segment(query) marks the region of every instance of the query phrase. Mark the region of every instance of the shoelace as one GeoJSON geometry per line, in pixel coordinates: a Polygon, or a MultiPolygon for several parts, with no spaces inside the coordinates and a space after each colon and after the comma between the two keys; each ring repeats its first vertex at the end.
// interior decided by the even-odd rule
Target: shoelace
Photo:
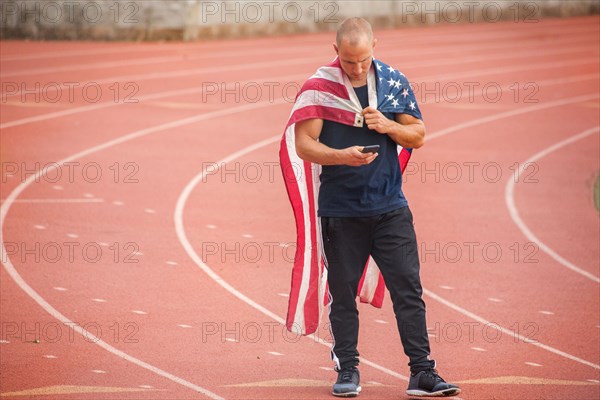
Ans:
{"type": "Polygon", "coordinates": [[[435,369],[431,369],[426,371],[425,370],[425,374],[432,377],[437,382],[445,382],[445,380],[440,377],[435,369]]]}
{"type": "Polygon", "coordinates": [[[345,369],[344,371],[343,369],[341,376],[341,380],[342,382],[347,381],[351,382],[352,381],[353,371],[352,369],[345,369]]]}

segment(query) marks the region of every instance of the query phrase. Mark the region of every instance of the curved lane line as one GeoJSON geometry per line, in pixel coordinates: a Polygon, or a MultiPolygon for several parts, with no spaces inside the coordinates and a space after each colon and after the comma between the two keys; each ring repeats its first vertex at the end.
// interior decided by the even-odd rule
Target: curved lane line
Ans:
{"type": "Polygon", "coordinates": [[[4,222],[12,205],[23,191],[35,181],[40,179],[43,175],[56,169],[68,162],[84,157],[88,155],[149,134],[186,125],[215,117],[253,109],[263,107],[271,104],[264,102],[268,104],[250,104],[219,111],[203,114],[140,130],[82,151],[55,163],[50,167],[40,171],[30,176],[13,190],[4,201],[0,207],[0,254],[6,255],[2,262],[5,269],[18,286],[47,312],[56,319],[69,326],[73,326],[75,331],[85,337],[92,338],[98,345],[111,353],[132,363],[181,385],[192,389],[203,394],[212,399],[218,400],[223,399],[216,394],[138,359],[108,344],[77,325],[51,305],[28,284],[20,275],[7,255],[4,238],[4,222]]]}
{"type": "MultiPolygon", "coordinates": [[[[188,199],[195,187],[209,174],[213,174],[220,169],[226,164],[254,151],[281,140],[281,134],[273,137],[266,139],[244,148],[236,152],[217,162],[216,170],[203,169],[201,173],[195,176],[185,187],[178,198],[174,213],[175,230],[178,237],[186,252],[198,267],[223,288],[243,302],[254,308],[265,315],[284,326],[286,324],[284,319],[253,300],[235,288],[222,278],[201,259],[188,239],[185,230],[183,219],[184,210],[188,199]]],[[[405,376],[361,357],[361,362],[390,375],[408,382],[409,378],[405,376]]],[[[319,343],[329,347],[331,344],[327,342],[314,333],[307,336],[319,343]]]]}
{"type": "Polygon", "coordinates": [[[596,369],[600,369],[600,365],[591,362],[544,344],[538,341],[526,337],[510,329],[505,328],[497,324],[487,320],[445,299],[431,291],[424,288],[424,293],[435,300],[460,313],[486,326],[493,326],[502,333],[518,339],[525,343],[530,344],[557,355],[596,369]]]}
{"type": "MultiPolygon", "coordinates": [[[[210,171],[203,169],[200,173],[190,180],[181,193],[177,201],[174,214],[174,220],[176,233],[186,252],[201,270],[222,287],[236,297],[247,304],[278,322],[284,325],[284,319],[267,309],[239,291],[223,279],[202,260],[189,241],[185,232],[183,220],[183,215],[186,203],[193,190],[210,171]]],[[[503,119],[508,115],[517,115],[579,102],[600,97],[598,94],[580,96],[541,104],[512,111],[499,113],[486,117],[477,119],[467,123],[457,125],[432,135],[429,140],[441,137],[457,130],[503,119]]],[[[600,365],[588,361],[552,347],[527,338],[507,328],[495,324],[504,334],[511,334],[523,341],[560,356],[596,369],[600,369],[600,365]]],[[[254,144],[231,154],[217,163],[217,168],[221,168],[225,164],[251,152],[280,140],[282,136],[278,135],[254,144]]],[[[427,295],[443,304],[468,317],[483,323],[492,324],[483,318],[463,308],[452,303],[431,291],[425,290],[427,295]]],[[[321,343],[330,346],[329,342],[319,341],[321,343]]],[[[209,173],[215,173],[212,169],[209,173]]]]}
{"type": "Polygon", "coordinates": [[[537,153],[521,164],[518,170],[516,170],[508,181],[505,188],[505,201],[512,220],[518,227],[528,240],[537,244],[539,248],[560,264],[569,269],[597,283],[600,283],[600,278],[597,276],[572,263],[561,256],[555,251],[543,242],[532,232],[521,218],[515,203],[514,193],[517,179],[523,173],[529,164],[539,160],[551,153],[558,150],[563,147],[600,131],[600,127],[597,126],[561,141],[537,153]]]}

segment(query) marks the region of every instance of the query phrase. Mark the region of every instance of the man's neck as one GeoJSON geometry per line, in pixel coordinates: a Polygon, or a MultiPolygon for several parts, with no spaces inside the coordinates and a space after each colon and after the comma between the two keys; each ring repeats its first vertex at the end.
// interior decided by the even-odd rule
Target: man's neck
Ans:
{"type": "Polygon", "coordinates": [[[356,88],[361,87],[367,85],[367,79],[360,81],[352,81],[350,82],[352,86],[352,87],[356,88]]]}

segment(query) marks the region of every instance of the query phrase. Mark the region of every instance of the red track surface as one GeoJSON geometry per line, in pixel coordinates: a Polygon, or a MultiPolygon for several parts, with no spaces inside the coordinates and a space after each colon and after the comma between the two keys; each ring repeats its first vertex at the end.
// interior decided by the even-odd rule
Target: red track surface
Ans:
{"type": "MultiPolygon", "coordinates": [[[[0,393],[40,398],[119,399],[255,398],[328,399],[333,378],[327,348],[311,338],[287,337],[280,321],[286,311],[293,248],[282,247],[294,241],[294,224],[277,163],[278,140],[291,107],[282,90],[285,83],[300,83],[332,56],[331,33],[293,37],[183,44],[70,43],[2,42],[2,225],[1,313],[2,325],[0,393]],[[102,346],[63,325],[73,320],[103,340],[102,346]],[[72,100],[52,83],[76,82],[72,100]],[[10,95],[23,83],[28,90],[40,85],[41,94],[10,95]],[[222,84],[232,90],[223,98],[209,91],[222,84]],[[66,165],[48,163],[74,162],[72,178],[66,165]],[[46,174],[36,176],[23,170],[38,168],[46,174]],[[86,82],[91,89],[84,98],[80,90],[86,82]],[[102,99],[90,101],[99,86],[102,99]],[[36,395],[22,391],[45,387],[36,395]],[[140,102],[126,104],[127,94],[140,102]],[[92,183],[97,169],[103,174],[92,183]]],[[[528,24],[510,23],[447,26],[378,32],[377,57],[397,67],[420,86],[418,95],[428,128],[428,144],[414,153],[404,188],[414,213],[419,241],[433,355],[444,378],[462,385],[461,399],[600,399],[599,221],[591,190],[598,172],[599,18],[591,17],[528,24]],[[585,131],[584,135],[526,164],[534,155],[585,131]],[[514,170],[522,165],[525,169],[511,190],[514,170]],[[493,85],[502,87],[502,98],[495,102],[493,85]],[[452,101],[456,85],[464,91],[458,101],[452,101]],[[469,100],[468,82],[478,84],[469,100]]],[[[389,301],[380,311],[361,304],[362,399],[405,399],[407,363],[398,339],[389,301]]],[[[325,324],[318,335],[328,341],[325,324]]]]}

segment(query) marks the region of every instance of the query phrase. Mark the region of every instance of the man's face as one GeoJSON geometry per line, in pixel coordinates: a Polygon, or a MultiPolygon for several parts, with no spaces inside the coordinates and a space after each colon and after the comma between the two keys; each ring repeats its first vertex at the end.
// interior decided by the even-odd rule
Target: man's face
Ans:
{"type": "Polygon", "coordinates": [[[339,57],[342,69],[349,77],[352,83],[366,83],[367,74],[371,66],[372,60],[373,48],[375,43],[370,43],[366,38],[353,45],[352,45],[347,41],[342,41],[339,46],[334,44],[334,48],[335,48],[339,57]]]}

